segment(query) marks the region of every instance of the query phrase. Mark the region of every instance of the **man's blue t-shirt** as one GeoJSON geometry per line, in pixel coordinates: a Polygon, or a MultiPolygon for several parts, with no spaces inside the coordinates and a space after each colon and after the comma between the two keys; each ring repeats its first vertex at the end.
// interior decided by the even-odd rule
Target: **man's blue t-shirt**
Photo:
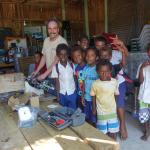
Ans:
{"type": "Polygon", "coordinates": [[[92,67],[88,65],[86,65],[86,66],[83,70],[83,77],[85,89],[85,93],[84,98],[85,100],[90,101],[92,100],[92,97],[90,95],[91,87],[93,82],[98,79],[99,76],[98,75],[96,71],[96,65],[92,67]]]}

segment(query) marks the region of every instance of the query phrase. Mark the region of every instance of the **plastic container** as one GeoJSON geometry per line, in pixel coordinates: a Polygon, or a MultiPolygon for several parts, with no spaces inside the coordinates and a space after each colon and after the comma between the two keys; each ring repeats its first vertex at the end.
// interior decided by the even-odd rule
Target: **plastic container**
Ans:
{"type": "Polygon", "coordinates": [[[19,108],[18,109],[18,118],[19,118],[18,122],[18,126],[21,128],[30,128],[32,127],[36,124],[37,120],[37,116],[39,111],[40,110],[34,107],[24,106],[19,108]]]}

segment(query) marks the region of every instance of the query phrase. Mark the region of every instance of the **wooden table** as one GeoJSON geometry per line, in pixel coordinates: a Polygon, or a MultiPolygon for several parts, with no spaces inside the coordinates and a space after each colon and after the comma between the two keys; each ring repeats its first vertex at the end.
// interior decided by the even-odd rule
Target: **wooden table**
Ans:
{"type": "MultiPolygon", "coordinates": [[[[107,136],[103,134],[87,123],[81,126],[77,127],[69,127],[61,131],[59,131],[49,126],[42,121],[42,120],[37,122],[35,126],[32,128],[18,128],[17,122],[18,122],[17,116],[17,112],[12,112],[9,106],[5,103],[0,103],[0,150],[119,150],[119,144],[111,139],[107,136]]],[[[51,104],[55,102],[49,101],[46,102],[40,102],[40,107],[46,109],[47,104],[51,104]]]]}

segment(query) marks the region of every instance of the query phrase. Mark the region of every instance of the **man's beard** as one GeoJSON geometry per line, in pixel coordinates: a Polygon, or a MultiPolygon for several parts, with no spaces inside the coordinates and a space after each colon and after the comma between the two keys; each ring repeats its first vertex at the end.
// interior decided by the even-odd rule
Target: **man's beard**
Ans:
{"type": "Polygon", "coordinates": [[[57,37],[59,35],[56,33],[49,33],[49,37],[52,38],[52,39],[57,37]]]}

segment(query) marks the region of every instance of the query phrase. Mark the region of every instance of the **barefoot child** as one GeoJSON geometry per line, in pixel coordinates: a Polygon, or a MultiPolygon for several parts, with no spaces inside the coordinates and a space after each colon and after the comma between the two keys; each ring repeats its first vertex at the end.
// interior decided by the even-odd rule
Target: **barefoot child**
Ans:
{"type": "MultiPolygon", "coordinates": [[[[125,110],[124,112],[125,106],[125,101],[126,87],[125,78],[123,76],[123,71],[122,69],[126,62],[126,56],[124,52],[124,48],[118,46],[118,47],[122,52],[122,56],[118,62],[119,63],[115,63],[112,58],[112,53],[113,53],[111,48],[106,46],[104,47],[103,47],[99,53],[99,55],[100,59],[104,59],[109,60],[112,64],[112,77],[117,79],[119,86],[119,95],[116,96],[117,110],[118,116],[120,123],[120,135],[121,139],[126,139],[128,137],[125,121],[125,110]]],[[[120,42],[119,38],[118,40],[118,44],[120,42]]],[[[116,58],[115,62],[117,60],[116,58]]]]}
{"type": "Polygon", "coordinates": [[[93,82],[90,94],[91,94],[93,103],[92,108],[93,113],[95,116],[97,112],[97,120],[96,127],[105,134],[107,134],[114,139],[116,139],[116,134],[119,130],[119,125],[117,117],[116,105],[115,98],[115,94],[118,94],[117,85],[117,80],[113,78],[111,78],[111,72],[112,66],[109,60],[102,60],[97,64],[96,69],[99,76],[99,79],[93,82]]]}
{"type": "Polygon", "coordinates": [[[147,54],[149,58],[149,59],[140,66],[139,77],[139,79],[140,83],[141,83],[138,97],[139,101],[139,118],[140,122],[143,126],[144,128],[143,133],[143,137],[142,135],[141,139],[146,141],[148,139],[150,132],[149,128],[150,112],[150,45],[149,43],[147,50],[147,54]]]}
{"type": "Polygon", "coordinates": [[[83,87],[82,96],[82,102],[84,106],[84,112],[86,115],[86,119],[90,124],[95,125],[96,121],[96,117],[92,114],[92,98],[90,94],[91,86],[93,82],[97,79],[98,79],[98,75],[96,71],[96,64],[97,52],[96,50],[92,48],[88,48],[86,51],[86,60],[87,64],[83,71],[84,89],[83,87]]]}
{"type": "Polygon", "coordinates": [[[76,46],[72,48],[72,57],[74,62],[77,66],[75,68],[75,74],[77,81],[77,96],[78,94],[77,103],[78,107],[82,108],[80,109],[83,110],[83,106],[81,102],[82,98],[81,99],[83,88],[83,69],[84,69],[86,65],[84,59],[83,53],[84,55],[84,53],[81,47],[77,46],[76,46]]]}
{"type": "Polygon", "coordinates": [[[76,109],[76,100],[77,96],[76,93],[76,89],[74,77],[74,73],[73,64],[70,64],[72,63],[68,61],[68,51],[69,49],[67,45],[65,44],[59,44],[56,49],[56,53],[59,59],[58,65],[57,63],[53,68],[52,72],[51,77],[56,79],[57,98],[62,107],[63,106],[72,107],[70,108],[76,109]]]}

